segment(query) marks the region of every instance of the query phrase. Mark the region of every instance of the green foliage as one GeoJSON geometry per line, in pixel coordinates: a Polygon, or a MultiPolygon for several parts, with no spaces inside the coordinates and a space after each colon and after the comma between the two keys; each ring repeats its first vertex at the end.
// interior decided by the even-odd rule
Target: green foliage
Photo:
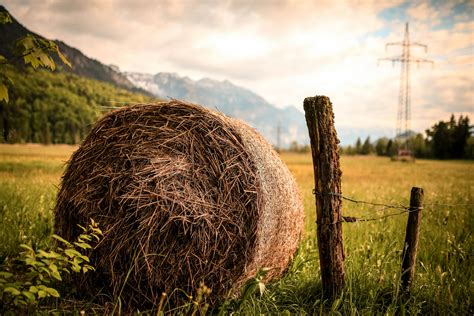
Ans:
{"type": "MultiPolygon", "coordinates": [[[[0,103],[3,99],[3,101],[8,102],[9,100],[8,90],[4,82],[8,79],[4,76],[0,76],[0,103]]],[[[8,12],[0,12],[0,24],[3,24],[12,23],[12,19],[8,12]]],[[[8,62],[6,58],[4,56],[0,55],[0,65],[4,64],[8,62]]]]}
{"type": "MultiPolygon", "coordinates": [[[[408,205],[411,186],[415,185],[425,189],[425,199],[415,280],[410,298],[399,297],[400,260],[406,225],[406,214],[372,222],[343,223],[346,277],[346,288],[340,299],[331,305],[323,301],[316,232],[313,188],[314,180],[310,154],[294,154],[284,152],[282,157],[297,180],[305,207],[305,234],[291,266],[283,277],[265,286],[265,292],[260,296],[258,286],[246,301],[228,300],[209,307],[208,314],[216,313],[240,315],[405,315],[409,314],[436,315],[473,315],[472,282],[474,276],[472,231],[474,226],[472,189],[474,180],[470,175],[474,173],[474,164],[469,161],[440,161],[419,159],[415,164],[394,164],[388,159],[373,156],[357,157],[343,156],[341,160],[342,178],[342,193],[355,199],[392,204],[408,205]]],[[[9,258],[15,254],[7,249],[18,248],[20,243],[31,243],[45,249],[45,235],[49,235],[54,217],[50,211],[53,206],[64,163],[76,148],[72,146],[0,145],[0,222],[3,226],[0,232],[0,258],[7,250],[9,258]]],[[[65,306],[50,298],[41,304],[42,308],[56,309],[57,314],[79,314],[79,307],[88,314],[104,314],[111,311],[110,305],[98,307],[91,302],[71,302],[65,306]]],[[[373,217],[392,211],[344,201],[343,212],[344,216],[373,217]]],[[[158,315],[178,314],[191,315],[199,295],[193,295],[184,307],[172,306],[164,295],[158,315]]],[[[74,289],[55,287],[64,298],[74,289]]],[[[205,301],[201,300],[196,311],[204,311],[205,301]]]]}
{"type": "Polygon", "coordinates": [[[430,147],[434,158],[443,159],[447,159],[474,158],[468,154],[470,153],[465,151],[469,143],[469,139],[472,138],[469,122],[469,116],[463,117],[462,114],[456,122],[455,115],[452,115],[449,122],[440,121],[434,125],[433,125],[431,129],[426,130],[428,147],[430,147]]]}
{"type": "Polygon", "coordinates": [[[374,145],[370,144],[370,139],[368,136],[363,145],[358,137],[355,147],[349,146],[341,148],[341,152],[348,155],[361,154],[367,154],[374,151],[379,156],[385,156],[392,157],[398,155],[398,150],[407,147],[413,153],[414,157],[419,158],[454,159],[474,159],[474,138],[469,123],[469,117],[461,115],[457,121],[453,114],[448,122],[441,121],[437,123],[430,129],[426,130],[426,138],[420,133],[411,135],[406,139],[390,139],[383,137],[376,140],[374,145]]]}
{"type": "Polygon", "coordinates": [[[358,138],[354,146],[355,147],[349,146],[341,147],[340,150],[341,154],[350,155],[368,155],[374,152],[374,147],[370,140],[370,136],[368,136],[365,140],[363,144],[362,143],[360,137],[358,138]]]}
{"type": "Polygon", "coordinates": [[[0,12],[0,24],[3,24],[12,23],[12,19],[9,13],[7,12],[0,12]]]}
{"type": "Polygon", "coordinates": [[[21,72],[11,66],[5,71],[15,84],[9,84],[10,100],[8,104],[0,102],[0,131],[4,131],[0,138],[0,142],[11,143],[36,143],[53,144],[58,143],[75,144],[80,142],[87,134],[92,124],[102,113],[101,109],[117,105],[114,101],[123,100],[140,103],[153,101],[153,99],[140,94],[117,88],[109,84],[77,76],[69,73],[27,69],[21,72]]]}
{"type": "Polygon", "coordinates": [[[11,258],[4,261],[0,267],[0,299],[3,303],[0,312],[4,313],[10,311],[33,311],[43,299],[52,298],[57,298],[61,297],[56,285],[63,281],[64,274],[79,273],[86,273],[95,269],[89,263],[89,257],[83,254],[87,250],[92,248],[91,244],[99,241],[102,235],[97,223],[92,220],[87,228],[80,227],[83,231],[75,241],[71,243],[56,235],[51,236],[61,245],[47,251],[41,249],[35,250],[30,246],[25,244],[19,245],[23,249],[18,258],[11,258]]]}
{"type": "Polygon", "coordinates": [[[263,295],[266,290],[266,288],[265,284],[263,281],[265,275],[272,269],[268,268],[263,268],[258,271],[256,276],[248,281],[247,281],[242,290],[241,298],[240,299],[241,303],[240,304],[245,301],[250,299],[251,296],[257,294],[261,296],[263,295]]]}
{"type": "Polygon", "coordinates": [[[375,152],[378,156],[386,156],[387,154],[387,148],[389,140],[388,138],[384,137],[377,139],[374,146],[375,152]]]}
{"type": "Polygon", "coordinates": [[[29,34],[24,37],[19,39],[16,44],[16,50],[18,55],[23,57],[24,62],[26,65],[30,65],[35,69],[42,67],[52,70],[56,70],[56,65],[50,54],[53,53],[57,54],[63,63],[70,67],[72,67],[70,63],[66,58],[60,51],[57,44],[53,41],[36,37],[29,34]]]}
{"type": "Polygon", "coordinates": [[[370,140],[370,136],[368,136],[364,142],[360,150],[360,154],[365,155],[367,155],[373,152],[373,147],[370,140]]]}
{"type": "MultiPolygon", "coordinates": [[[[71,68],[71,64],[61,52],[57,44],[53,41],[45,39],[29,34],[19,39],[18,38],[15,47],[15,52],[16,54],[9,58],[10,60],[0,55],[0,70],[3,70],[0,74],[0,101],[9,102],[9,96],[8,89],[5,82],[10,81],[9,77],[2,68],[9,64],[12,64],[15,59],[19,57],[23,58],[24,64],[29,65],[35,69],[42,67],[53,70],[56,70],[56,64],[50,54],[56,54],[63,63],[71,68]]],[[[12,19],[8,12],[0,12],[0,24],[5,24],[12,23],[12,19]]],[[[8,43],[2,43],[3,46],[8,43]]]]}

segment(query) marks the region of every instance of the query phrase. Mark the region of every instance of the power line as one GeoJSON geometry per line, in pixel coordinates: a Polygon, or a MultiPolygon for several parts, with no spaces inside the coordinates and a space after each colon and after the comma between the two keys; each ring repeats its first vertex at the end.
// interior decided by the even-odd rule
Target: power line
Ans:
{"type": "Polygon", "coordinates": [[[421,63],[430,63],[433,65],[434,61],[421,58],[416,58],[411,55],[411,47],[423,47],[427,53],[427,45],[416,42],[411,42],[409,34],[409,25],[408,21],[405,25],[405,34],[402,42],[392,42],[386,44],[386,49],[390,46],[402,46],[402,55],[386,58],[380,58],[379,61],[391,61],[394,65],[397,61],[401,63],[400,83],[397,114],[396,133],[396,138],[403,137],[401,136],[408,137],[408,133],[411,126],[411,91],[410,68],[410,63],[415,63],[418,65],[421,63]],[[402,127],[403,129],[403,135],[402,132],[402,127]]]}

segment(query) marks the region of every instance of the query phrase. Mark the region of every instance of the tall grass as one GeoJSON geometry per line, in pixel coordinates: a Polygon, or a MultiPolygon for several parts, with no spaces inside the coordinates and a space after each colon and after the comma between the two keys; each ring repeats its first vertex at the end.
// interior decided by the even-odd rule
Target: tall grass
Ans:
{"type": "MultiPolygon", "coordinates": [[[[346,258],[346,287],[341,297],[330,306],[323,304],[316,236],[314,197],[312,191],[314,184],[310,155],[296,154],[283,154],[283,158],[296,178],[301,190],[306,212],[306,234],[294,261],[287,274],[281,279],[267,286],[267,291],[262,295],[254,295],[245,300],[227,301],[221,311],[245,314],[325,314],[329,312],[336,314],[455,314],[474,314],[472,299],[474,292],[474,284],[472,260],[474,222],[473,217],[474,163],[462,161],[439,161],[419,160],[415,163],[392,162],[385,158],[373,157],[342,157],[342,186],[343,194],[357,199],[383,203],[408,205],[411,186],[424,187],[425,197],[415,280],[410,297],[399,296],[400,266],[407,214],[370,222],[348,223],[343,224],[344,243],[346,258]]],[[[19,243],[30,242],[40,245],[46,241],[52,230],[53,220],[51,211],[54,205],[56,189],[66,161],[74,148],[63,146],[16,146],[0,145],[0,239],[0,256],[16,254],[19,243]]],[[[386,214],[386,210],[343,201],[343,215],[362,217],[371,217],[386,214]]]]}

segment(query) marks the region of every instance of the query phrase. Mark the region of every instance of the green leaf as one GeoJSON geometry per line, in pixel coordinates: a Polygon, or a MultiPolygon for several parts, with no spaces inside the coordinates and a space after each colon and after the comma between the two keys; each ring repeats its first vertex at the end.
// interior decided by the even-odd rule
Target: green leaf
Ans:
{"type": "Polygon", "coordinates": [[[35,286],[30,286],[29,291],[29,292],[33,293],[37,293],[38,292],[38,288],[35,286]]]}
{"type": "Polygon", "coordinates": [[[43,298],[48,296],[48,293],[42,290],[39,290],[38,292],[38,296],[39,298],[43,298]]]}
{"type": "Polygon", "coordinates": [[[31,302],[35,302],[36,300],[36,299],[34,294],[28,291],[22,291],[23,296],[24,296],[31,302]]]}
{"type": "Polygon", "coordinates": [[[24,261],[26,265],[28,265],[34,267],[40,265],[42,265],[42,263],[33,258],[26,258],[24,261]]]}
{"type": "Polygon", "coordinates": [[[85,250],[87,249],[91,249],[92,248],[88,243],[82,242],[74,242],[74,246],[75,244],[76,246],[81,248],[85,250]]]}
{"type": "Polygon", "coordinates": [[[23,46],[23,50],[21,50],[22,55],[23,54],[27,53],[31,50],[35,48],[35,46],[34,37],[29,34],[19,40],[18,41],[16,45],[19,50],[21,46],[22,48],[23,46]]]}
{"type": "Polygon", "coordinates": [[[15,296],[21,295],[21,292],[17,289],[13,287],[6,287],[3,291],[3,292],[10,293],[15,296]]]}
{"type": "Polygon", "coordinates": [[[60,275],[59,271],[53,271],[51,274],[52,277],[59,281],[62,281],[61,275],[60,275]]]}
{"type": "Polygon", "coordinates": [[[31,64],[31,66],[36,70],[40,65],[41,67],[41,63],[40,61],[33,52],[30,53],[24,56],[24,63],[27,64],[31,64]]]}
{"type": "Polygon", "coordinates": [[[75,263],[71,263],[71,270],[72,270],[77,273],[78,273],[82,270],[81,269],[80,265],[75,263]]]}
{"type": "Polygon", "coordinates": [[[32,252],[34,251],[29,245],[25,244],[20,244],[20,245],[19,247],[32,252]]]}
{"type": "Polygon", "coordinates": [[[92,239],[92,237],[86,234],[81,234],[79,238],[77,239],[81,241],[79,242],[91,241],[92,239]]]}
{"type": "Polygon", "coordinates": [[[52,238],[53,238],[57,240],[62,243],[66,244],[67,245],[71,245],[71,243],[66,240],[58,235],[54,234],[53,233],[52,238]]]}
{"type": "Polygon", "coordinates": [[[55,259],[61,257],[61,255],[53,251],[48,252],[42,251],[44,250],[39,250],[38,253],[38,255],[44,258],[53,258],[55,259]]]}
{"type": "Polygon", "coordinates": [[[8,279],[12,277],[13,275],[14,274],[4,271],[0,271],[0,277],[5,278],[3,279],[8,279]]]}
{"type": "Polygon", "coordinates": [[[60,58],[62,62],[71,68],[72,68],[72,66],[68,59],[63,55],[59,49],[59,47],[56,47],[56,51],[59,58],[60,58]]]}
{"type": "Polygon", "coordinates": [[[3,83],[0,83],[0,101],[4,100],[7,104],[9,102],[9,98],[8,89],[3,83]]]}
{"type": "Polygon", "coordinates": [[[52,263],[52,264],[49,265],[49,269],[51,272],[51,276],[56,279],[60,281],[62,281],[61,275],[60,274],[56,265],[52,263]]]}
{"type": "Polygon", "coordinates": [[[12,19],[8,12],[0,12],[0,24],[3,24],[12,23],[12,19]]]}
{"type": "Polygon", "coordinates": [[[37,52],[37,57],[39,60],[42,67],[48,68],[52,70],[55,70],[56,66],[52,58],[46,53],[42,51],[38,51],[40,52],[37,52]]]}
{"type": "Polygon", "coordinates": [[[259,282],[258,284],[259,294],[262,296],[266,290],[266,287],[264,283],[263,282],[259,282]]]}
{"type": "Polygon", "coordinates": [[[74,249],[68,248],[69,249],[65,249],[64,252],[68,257],[72,258],[76,257],[80,257],[82,255],[79,252],[74,249]]]}
{"type": "Polygon", "coordinates": [[[56,289],[42,285],[39,285],[38,288],[43,291],[44,291],[50,295],[54,297],[60,297],[59,293],[56,289]]]}

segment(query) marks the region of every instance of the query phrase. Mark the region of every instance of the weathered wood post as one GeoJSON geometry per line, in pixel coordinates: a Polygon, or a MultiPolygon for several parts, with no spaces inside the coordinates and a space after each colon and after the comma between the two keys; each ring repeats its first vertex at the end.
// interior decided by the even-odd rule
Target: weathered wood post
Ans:
{"type": "Polygon", "coordinates": [[[417,252],[422,212],[421,213],[424,194],[423,189],[421,188],[413,187],[411,191],[410,204],[409,212],[406,230],[406,234],[402,258],[402,270],[401,281],[402,289],[405,293],[409,293],[411,284],[412,284],[414,278],[417,252]]]}
{"type": "Polygon", "coordinates": [[[344,285],[344,256],[342,230],[341,197],[337,194],[341,194],[341,174],[338,149],[338,140],[334,125],[334,116],[331,102],[329,98],[325,96],[305,97],[304,104],[305,115],[311,143],[314,174],[316,205],[318,246],[319,252],[323,291],[324,297],[331,301],[341,293],[344,285]]]}

